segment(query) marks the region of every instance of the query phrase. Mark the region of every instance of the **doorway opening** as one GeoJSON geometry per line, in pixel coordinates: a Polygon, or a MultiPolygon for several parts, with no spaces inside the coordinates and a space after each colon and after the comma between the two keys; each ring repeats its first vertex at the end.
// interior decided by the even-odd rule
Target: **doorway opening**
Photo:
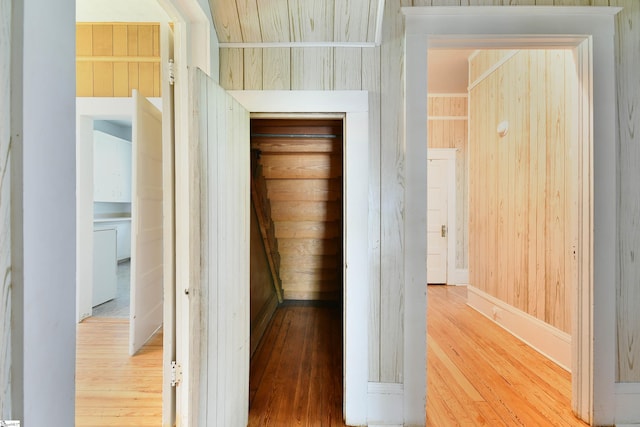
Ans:
{"type": "Polygon", "coordinates": [[[342,115],[281,117],[253,115],[251,121],[251,288],[250,292],[251,358],[249,397],[249,425],[265,425],[267,415],[275,425],[288,420],[297,411],[300,418],[315,422],[330,416],[334,422],[341,422],[343,394],[342,384],[343,350],[342,346],[344,237],[343,205],[343,119],[342,115]],[[278,409],[274,412],[272,402],[278,402],[278,409]]]}
{"type": "MultiPolygon", "coordinates": [[[[608,331],[615,330],[615,250],[616,218],[615,214],[616,174],[615,144],[609,143],[616,140],[614,47],[612,35],[616,8],[571,8],[541,7],[523,8],[501,7],[491,8],[490,13],[480,13],[481,8],[460,8],[457,13],[447,15],[443,9],[415,8],[403,9],[408,16],[406,32],[407,60],[407,83],[412,89],[407,95],[407,168],[410,173],[417,173],[419,179],[407,186],[407,213],[412,218],[427,210],[422,201],[410,196],[424,193],[424,173],[420,173],[426,158],[426,149],[415,142],[425,140],[427,132],[425,99],[427,59],[425,54],[429,48],[563,48],[575,49],[577,68],[580,83],[577,121],[579,139],[578,174],[581,178],[578,203],[579,233],[576,253],[578,272],[572,327],[572,409],[581,418],[593,424],[609,424],[614,420],[615,406],[615,336],[608,331]]],[[[417,257],[407,257],[406,268],[423,278],[424,267],[417,257]]],[[[411,282],[404,285],[411,302],[418,283],[411,282]]],[[[424,336],[424,329],[408,331],[407,336],[424,336]]],[[[421,384],[412,382],[404,387],[418,392],[421,384]]],[[[410,244],[425,245],[409,236],[410,244]]],[[[416,303],[415,309],[425,310],[416,303]]]]}
{"type": "MultiPolygon", "coordinates": [[[[456,193],[470,192],[457,199],[466,204],[461,213],[469,211],[468,222],[457,221],[460,231],[468,233],[469,239],[453,243],[466,245],[453,252],[458,256],[451,261],[468,269],[467,290],[462,293],[467,304],[519,338],[566,370],[570,372],[573,298],[578,278],[576,250],[578,246],[578,210],[580,195],[578,113],[578,56],[575,48],[542,49],[521,49],[435,50],[429,49],[430,70],[438,66],[438,59],[464,54],[467,59],[460,66],[465,69],[463,85],[468,91],[457,95],[437,94],[436,72],[429,73],[428,152],[444,147],[458,150],[460,164],[467,165],[468,182],[457,181],[456,193]],[[452,128],[464,126],[463,144],[456,144],[452,128]],[[458,100],[464,100],[463,114],[456,113],[458,100]]],[[[570,396],[566,391],[570,383],[570,375],[562,375],[563,386],[554,385],[548,393],[565,390],[562,409],[566,415],[571,413],[570,396]]],[[[429,161],[427,185],[430,190],[439,178],[429,161]]],[[[431,196],[428,201],[428,225],[435,201],[431,196]]],[[[559,399],[538,402],[537,406],[556,405],[559,399]]],[[[431,309],[431,320],[440,311],[431,309]]],[[[490,377],[491,366],[487,366],[486,375],[490,377]]],[[[433,251],[429,239],[428,254],[433,251]]]]}

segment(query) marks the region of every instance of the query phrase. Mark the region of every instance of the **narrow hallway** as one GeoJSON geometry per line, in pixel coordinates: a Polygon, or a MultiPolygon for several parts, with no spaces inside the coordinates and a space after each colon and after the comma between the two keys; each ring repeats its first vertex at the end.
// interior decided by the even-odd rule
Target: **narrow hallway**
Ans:
{"type": "Polygon", "coordinates": [[[277,310],[251,361],[250,378],[250,403],[249,426],[287,426],[291,425],[314,426],[344,426],[342,414],[343,387],[342,362],[342,340],[341,309],[338,304],[328,303],[291,303],[285,304],[277,310]]]}

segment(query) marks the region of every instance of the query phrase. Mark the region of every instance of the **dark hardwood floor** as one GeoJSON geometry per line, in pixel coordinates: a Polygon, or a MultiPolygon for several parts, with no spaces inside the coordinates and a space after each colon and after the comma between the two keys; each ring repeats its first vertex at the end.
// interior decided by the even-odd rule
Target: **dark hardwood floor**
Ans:
{"type": "Polygon", "coordinates": [[[344,426],[342,419],[342,339],[341,308],[324,304],[320,306],[307,306],[286,305],[278,309],[251,361],[250,380],[250,403],[249,426],[344,426]]]}

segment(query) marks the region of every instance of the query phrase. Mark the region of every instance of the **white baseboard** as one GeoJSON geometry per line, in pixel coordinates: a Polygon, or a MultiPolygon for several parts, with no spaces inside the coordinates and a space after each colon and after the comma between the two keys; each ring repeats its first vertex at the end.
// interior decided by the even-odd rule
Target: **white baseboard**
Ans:
{"type": "Polygon", "coordinates": [[[403,426],[403,421],[404,391],[402,383],[384,383],[368,382],[368,411],[367,418],[369,427],[386,427],[403,426]]]}
{"type": "Polygon", "coordinates": [[[508,331],[515,336],[568,371],[570,371],[571,363],[571,335],[560,330],[472,286],[468,286],[468,297],[467,304],[508,331]]]}
{"type": "Polygon", "coordinates": [[[640,427],[640,383],[637,382],[633,383],[616,383],[615,387],[616,400],[615,427],[640,427]]]}

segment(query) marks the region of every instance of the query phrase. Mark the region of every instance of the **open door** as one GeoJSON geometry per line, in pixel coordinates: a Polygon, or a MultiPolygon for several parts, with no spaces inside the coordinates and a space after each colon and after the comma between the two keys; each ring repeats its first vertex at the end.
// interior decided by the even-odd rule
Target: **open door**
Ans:
{"type": "Polygon", "coordinates": [[[249,113],[201,70],[190,71],[191,92],[189,101],[190,121],[188,146],[177,146],[176,163],[181,169],[176,171],[176,248],[186,248],[177,252],[177,356],[183,375],[178,387],[177,412],[178,424],[184,426],[240,426],[248,423],[250,333],[249,329],[250,199],[249,113]],[[184,222],[188,223],[188,237],[179,233],[184,222]],[[189,200],[182,200],[186,193],[189,200]]]}
{"type": "Polygon", "coordinates": [[[130,340],[129,351],[131,355],[135,354],[162,325],[163,304],[163,214],[162,145],[162,117],[160,111],[134,89],[133,93],[134,111],[132,123],[132,217],[130,307],[130,340]]]}

